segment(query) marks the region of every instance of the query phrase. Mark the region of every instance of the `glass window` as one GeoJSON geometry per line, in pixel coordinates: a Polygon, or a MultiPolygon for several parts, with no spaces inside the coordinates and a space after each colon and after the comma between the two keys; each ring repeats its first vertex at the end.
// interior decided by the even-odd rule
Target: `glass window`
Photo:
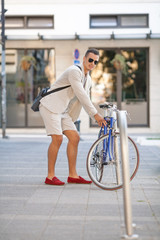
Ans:
{"type": "Polygon", "coordinates": [[[90,26],[92,28],[98,28],[109,27],[113,27],[117,26],[117,18],[114,16],[108,17],[110,16],[106,17],[108,16],[94,16],[92,17],[91,15],[90,26]]]}
{"type": "Polygon", "coordinates": [[[122,84],[121,109],[123,110],[127,110],[130,114],[131,119],[132,120],[128,121],[128,125],[137,126],[148,126],[148,90],[147,92],[148,86],[147,82],[148,84],[147,78],[148,80],[147,58],[147,49],[133,49],[129,50],[125,49],[121,51],[122,56],[124,56],[126,65],[126,73],[122,73],[122,84]]]}
{"type": "Polygon", "coordinates": [[[127,27],[125,28],[132,27],[142,27],[140,28],[148,27],[148,14],[144,15],[145,14],[139,14],[135,15],[91,15],[90,18],[90,28],[122,28],[127,27]]]}
{"type": "MultiPolygon", "coordinates": [[[[120,110],[127,110],[130,114],[131,120],[127,122],[129,126],[149,126],[148,113],[148,70],[147,66],[148,60],[148,49],[138,48],[140,49],[123,49],[119,50],[115,49],[111,50],[107,49],[100,49],[100,58],[98,64],[91,74],[93,85],[92,83],[91,97],[94,104],[98,111],[103,115],[103,111],[99,108],[99,104],[103,102],[112,102],[116,104],[120,110]]],[[[95,126],[95,123],[91,121],[91,126],[95,126]]]]}
{"type": "Polygon", "coordinates": [[[5,20],[5,27],[8,28],[23,28],[24,26],[24,17],[6,17],[5,20]]]}
{"type": "Polygon", "coordinates": [[[30,28],[53,28],[53,17],[27,17],[27,27],[30,28]]]}
{"type": "Polygon", "coordinates": [[[19,51],[13,50],[6,50],[6,58],[7,62],[6,67],[6,86],[7,112],[7,127],[24,127],[25,125],[25,109],[24,98],[25,100],[24,91],[24,80],[23,80],[19,65],[20,63],[20,58],[23,56],[24,52],[23,50],[17,50],[19,51]],[[8,56],[12,55],[10,53],[14,54],[14,63],[13,65],[7,64],[9,63],[8,56]]]}
{"type": "Polygon", "coordinates": [[[54,21],[53,16],[23,16],[19,17],[15,16],[6,16],[5,21],[5,27],[8,28],[53,28],[54,26],[54,21]]]}
{"type": "Polygon", "coordinates": [[[147,27],[147,16],[121,16],[121,26],[124,27],[147,27]]]}
{"type": "Polygon", "coordinates": [[[43,126],[42,120],[39,113],[36,113],[31,110],[31,106],[34,100],[38,93],[42,88],[50,86],[55,80],[55,53],[54,49],[36,49],[34,50],[28,50],[27,54],[32,56],[35,58],[36,62],[36,68],[33,68],[29,70],[28,75],[28,105],[27,103],[28,109],[28,125],[29,127],[38,126],[43,126]]]}
{"type": "MultiPolygon", "coordinates": [[[[10,50],[6,49],[6,82],[7,104],[7,127],[43,127],[44,125],[41,117],[40,116],[39,112],[36,113],[31,110],[31,106],[33,102],[39,91],[43,88],[51,85],[55,80],[55,62],[54,60],[55,56],[54,49],[48,49],[16,50],[10,50]],[[36,60],[31,64],[29,63],[30,59],[36,60]]],[[[0,126],[1,124],[1,111],[0,112],[0,126]]],[[[0,95],[1,93],[1,84],[0,85],[0,95]]],[[[1,110],[1,104],[0,109],[1,110]]],[[[1,78],[0,82],[1,83],[1,78]]]]}

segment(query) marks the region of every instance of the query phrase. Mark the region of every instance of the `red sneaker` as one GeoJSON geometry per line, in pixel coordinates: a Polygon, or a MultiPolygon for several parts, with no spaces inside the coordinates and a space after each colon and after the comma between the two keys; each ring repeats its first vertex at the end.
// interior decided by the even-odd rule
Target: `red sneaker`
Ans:
{"type": "Polygon", "coordinates": [[[84,184],[91,184],[92,182],[93,181],[88,181],[79,176],[79,178],[74,178],[68,177],[67,182],[70,183],[84,184]]]}
{"type": "Polygon", "coordinates": [[[50,179],[46,178],[45,183],[45,184],[54,185],[63,185],[66,183],[61,181],[56,177],[53,177],[51,181],[50,179]]]}

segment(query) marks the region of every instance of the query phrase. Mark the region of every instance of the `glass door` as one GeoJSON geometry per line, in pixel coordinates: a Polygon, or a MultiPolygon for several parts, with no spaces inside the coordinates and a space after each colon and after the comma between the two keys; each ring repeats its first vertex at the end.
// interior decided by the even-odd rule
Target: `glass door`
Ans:
{"type": "Polygon", "coordinates": [[[28,50],[28,55],[34,57],[36,61],[35,67],[33,66],[28,73],[27,79],[28,81],[28,90],[26,94],[28,94],[28,99],[26,99],[27,105],[27,111],[26,109],[27,117],[27,123],[29,127],[43,126],[42,120],[40,116],[39,112],[34,112],[31,108],[33,101],[41,89],[45,87],[50,86],[55,80],[55,73],[54,50],[52,49],[50,50],[41,49],[37,50],[28,50]]]}
{"type": "Polygon", "coordinates": [[[40,127],[44,126],[39,112],[34,112],[31,110],[31,106],[35,98],[40,90],[44,87],[50,86],[51,83],[55,81],[54,60],[54,49],[34,49],[30,50],[24,49],[22,50],[6,50],[6,78],[7,82],[6,86],[7,98],[7,127],[40,127]]]}
{"type": "Polygon", "coordinates": [[[24,50],[16,50],[10,49],[12,50],[6,50],[6,98],[7,118],[7,127],[25,127],[25,103],[24,86],[24,82],[20,69],[20,60],[21,58],[24,54],[24,50]]]}
{"type": "MultiPolygon", "coordinates": [[[[105,102],[112,102],[116,104],[117,104],[117,93],[116,95],[117,88],[117,84],[116,79],[117,81],[117,75],[116,70],[111,63],[111,62],[115,55],[115,50],[105,50],[101,49],[99,50],[100,56],[98,64],[95,69],[91,72],[92,82],[91,97],[92,101],[97,109],[102,115],[103,117],[103,112],[104,111],[99,108],[99,104],[105,102]]],[[[90,124],[92,127],[97,125],[94,121],[90,120],[90,124]]]]}
{"type": "MultiPolygon", "coordinates": [[[[100,58],[99,62],[97,66],[91,73],[93,84],[91,94],[92,101],[99,112],[103,113],[98,107],[100,103],[105,102],[112,102],[117,104],[119,110],[127,110],[130,114],[131,120],[127,122],[129,126],[149,126],[148,115],[148,66],[147,68],[148,60],[148,49],[139,48],[141,49],[100,49],[100,58]]],[[[97,126],[94,122],[93,123],[91,119],[91,126],[97,126]]]]}
{"type": "Polygon", "coordinates": [[[120,53],[124,56],[125,62],[125,71],[121,70],[122,76],[122,88],[121,109],[123,110],[127,110],[130,114],[131,120],[128,121],[128,125],[133,126],[147,126],[149,125],[148,114],[148,66],[147,68],[148,60],[148,50],[146,49],[123,49],[120,53]]]}

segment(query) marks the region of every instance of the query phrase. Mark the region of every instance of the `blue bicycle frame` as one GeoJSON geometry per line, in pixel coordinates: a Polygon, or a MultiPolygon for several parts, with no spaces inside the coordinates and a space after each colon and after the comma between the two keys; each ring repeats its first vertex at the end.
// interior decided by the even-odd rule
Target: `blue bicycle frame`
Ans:
{"type": "Polygon", "coordinates": [[[105,166],[107,155],[107,154],[109,155],[109,159],[110,161],[114,159],[114,137],[112,135],[112,131],[114,123],[114,118],[112,117],[105,117],[104,119],[106,120],[107,124],[106,126],[101,127],[99,134],[98,138],[99,136],[100,138],[103,129],[104,127],[104,134],[105,136],[108,132],[108,140],[106,139],[103,140],[103,163],[105,166]],[[110,147],[111,144],[111,149],[110,147]]]}

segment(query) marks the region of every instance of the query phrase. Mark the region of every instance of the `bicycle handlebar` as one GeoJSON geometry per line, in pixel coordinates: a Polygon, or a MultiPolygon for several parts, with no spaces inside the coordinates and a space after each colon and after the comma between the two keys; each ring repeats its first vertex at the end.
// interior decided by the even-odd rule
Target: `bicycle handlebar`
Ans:
{"type": "Polygon", "coordinates": [[[105,102],[105,103],[99,105],[99,107],[103,109],[107,109],[112,108],[113,110],[117,110],[117,106],[114,104],[109,102],[105,102]]]}
{"type": "MultiPolygon", "coordinates": [[[[106,109],[111,110],[116,112],[121,111],[117,109],[117,105],[110,102],[105,102],[101,104],[99,104],[99,106],[100,108],[106,110],[106,109]]],[[[130,115],[131,114],[126,111],[126,114],[129,119],[130,120],[131,120],[130,115]]]]}

